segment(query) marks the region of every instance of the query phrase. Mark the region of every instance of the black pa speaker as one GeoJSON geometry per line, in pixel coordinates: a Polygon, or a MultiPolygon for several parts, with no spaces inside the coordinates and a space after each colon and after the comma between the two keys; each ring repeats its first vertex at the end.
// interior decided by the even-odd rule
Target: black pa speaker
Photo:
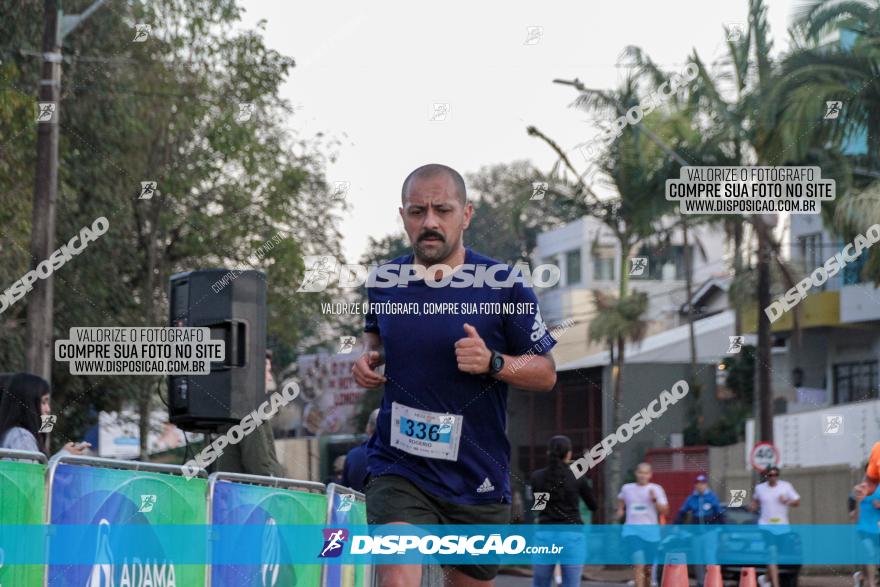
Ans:
{"type": "Polygon", "coordinates": [[[225,341],[225,361],[212,363],[210,373],[206,375],[170,375],[168,381],[170,422],[187,431],[217,432],[235,424],[265,400],[265,363],[267,332],[266,299],[266,278],[262,272],[249,270],[208,269],[175,274],[170,279],[169,325],[173,327],[210,327],[211,338],[225,341]]]}

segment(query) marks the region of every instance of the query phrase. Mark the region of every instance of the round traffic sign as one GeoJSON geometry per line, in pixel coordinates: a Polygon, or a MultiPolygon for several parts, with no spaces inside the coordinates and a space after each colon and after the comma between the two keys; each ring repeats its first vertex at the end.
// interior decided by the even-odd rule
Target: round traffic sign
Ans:
{"type": "Polygon", "coordinates": [[[767,467],[774,466],[779,466],[780,460],[780,453],[776,446],[769,442],[759,442],[754,445],[750,454],[750,464],[757,472],[763,472],[767,467]]]}

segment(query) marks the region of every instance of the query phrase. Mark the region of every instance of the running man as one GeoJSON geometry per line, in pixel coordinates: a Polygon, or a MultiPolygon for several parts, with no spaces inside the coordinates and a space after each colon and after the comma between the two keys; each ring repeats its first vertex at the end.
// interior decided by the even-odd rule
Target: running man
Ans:
{"type": "MultiPolygon", "coordinates": [[[[533,291],[505,265],[463,246],[463,234],[474,214],[461,174],[444,165],[431,164],[416,169],[404,181],[399,212],[414,252],[377,269],[376,276],[397,270],[406,283],[367,286],[369,302],[387,308],[391,304],[459,304],[461,311],[416,315],[391,311],[366,313],[363,354],[352,368],[356,382],[366,388],[385,387],[376,429],[368,444],[368,480],[365,488],[368,524],[506,524],[510,522],[509,443],[506,434],[506,400],[508,384],[526,390],[549,391],[556,383],[555,365],[549,351],[556,343],[542,320],[533,291]],[[518,309],[513,313],[475,313],[468,310],[483,303],[497,303],[518,309]],[[513,281],[501,287],[477,286],[476,276],[484,271],[497,282],[513,281]],[[384,375],[376,370],[384,364],[384,375]]],[[[447,570],[448,583],[455,587],[490,586],[498,571],[497,565],[462,565],[447,570]]],[[[378,565],[381,586],[419,587],[422,572],[421,565],[378,565]]]]}
{"type": "Polygon", "coordinates": [[[656,556],[657,547],[660,540],[659,516],[668,513],[668,501],[664,489],[656,483],[651,483],[652,469],[650,464],[643,462],[635,468],[636,483],[628,483],[623,485],[618,496],[617,520],[625,521],[622,533],[623,541],[628,551],[633,554],[635,578],[635,587],[651,587],[651,566],[656,556]],[[641,525],[647,528],[637,528],[641,525]]]}
{"type": "MultiPolygon", "coordinates": [[[[754,512],[760,509],[758,525],[781,527],[777,530],[769,530],[765,535],[768,540],[768,549],[770,560],[775,560],[778,550],[778,545],[786,531],[784,527],[789,525],[788,511],[790,507],[797,507],[800,502],[800,496],[790,482],[779,480],[780,472],[779,467],[771,466],[766,469],[763,474],[766,480],[755,487],[751,504],[749,509],[754,512]]],[[[780,587],[778,564],[767,564],[772,587],[780,587]]]]}
{"type": "Polygon", "coordinates": [[[334,552],[342,548],[343,530],[340,529],[330,534],[327,539],[325,548],[321,551],[320,557],[324,557],[328,556],[328,553],[334,552]]]}

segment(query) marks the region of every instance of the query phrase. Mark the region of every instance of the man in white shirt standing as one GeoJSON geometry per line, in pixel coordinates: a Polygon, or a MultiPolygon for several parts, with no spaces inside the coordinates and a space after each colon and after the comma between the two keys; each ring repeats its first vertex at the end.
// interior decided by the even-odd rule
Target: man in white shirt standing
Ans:
{"type": "MultiPolygon", "coordinates": [[[[760,510],[758,525],[775,526],[779,529],[771,529],[765,535],[768,540],[768,549],[771,560],[775,560],[777,553],[777,545],[780,537],[786,533],[785,527],[789,525],[788,509],[800,505],[800,496],[790,482],[779,480],[780,472],[779,467],[771,466],[766,469],[763,474],[766,480],[755,487],[749,510],[754,511],[760,510]]],[[[779,573],[777,564],[767,564],[768,570],[773,587],[779,587],[779,573]]]]}
{"type": "Polygon", "coordinates": [[[625,520],[622,535],[623,541],[629,552],[633,553],[635,576],[635,587],[651,587],[651,565],[654,560],[660,539],[659,516],[668,513],[668,501],[665,492],[661,486],[651,482],[652,470],[650,464],[642,462],[635,468],[636,483],[624,484],[618,496],[617,520],[625,520]]]}

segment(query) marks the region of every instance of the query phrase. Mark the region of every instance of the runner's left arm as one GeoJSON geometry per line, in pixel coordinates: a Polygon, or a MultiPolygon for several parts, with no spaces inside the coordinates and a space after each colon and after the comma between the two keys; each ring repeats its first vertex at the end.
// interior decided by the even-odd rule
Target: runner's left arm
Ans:
{"type": "Polygon", "coordinates": [[[799,506],[800,502],[800,495],[794,489],[792,485],[790,488],[789,500],[787,504],[790,507],[795,507],[799,506]]]}
{"type": "Polygon", "coordinates": [[[653,495],[654,502],[656,509],[657,507],[658,514],[665,516],[669,510],[669,506],[667,497],[663,488],[658,486],[657,493],[653,495]]]}
{"type": "MultiPolygon", "coordinates": [[[[556,380],[555,363],[551,355],[510,355],[501,353],[504,359],[504,365],[501,371],[493,375],[495,378],[525,390],[536,391],[549,391],[554,387],[556,380]]],[[[472,325],[464,323],[464,337],[455,342],[455,352],[459,370],[476,375],[485,375],[490,373],[490,364],[492,352],[472,325]]]]}
{"type": "Polygon", "coordinates": [[[555,385],[556,379],[555,361],[552,356],[548,355],[526,356],[514,356],[504,355],[505,365],[501,372],[495,375],[495,378],[521,389],[533,391],[551,391],[555,385]],[[517,368],[518,363],[524,363],[517,368]]]}
{"type": "Polygon", "coordinates": [[[505,364],[501,372],[495,375],[496,378],[521,389],[537,391],[549,391],[554,388],[556,381],[556,367],[551,352],[557,341],[542,317],[537,298],[532,288],[518,281],[511,289],[509,302],[517,311],[504,315],[504,335],[507,342],[507,349],[496,349],[510,354],[504,354],[505,364]]]}

